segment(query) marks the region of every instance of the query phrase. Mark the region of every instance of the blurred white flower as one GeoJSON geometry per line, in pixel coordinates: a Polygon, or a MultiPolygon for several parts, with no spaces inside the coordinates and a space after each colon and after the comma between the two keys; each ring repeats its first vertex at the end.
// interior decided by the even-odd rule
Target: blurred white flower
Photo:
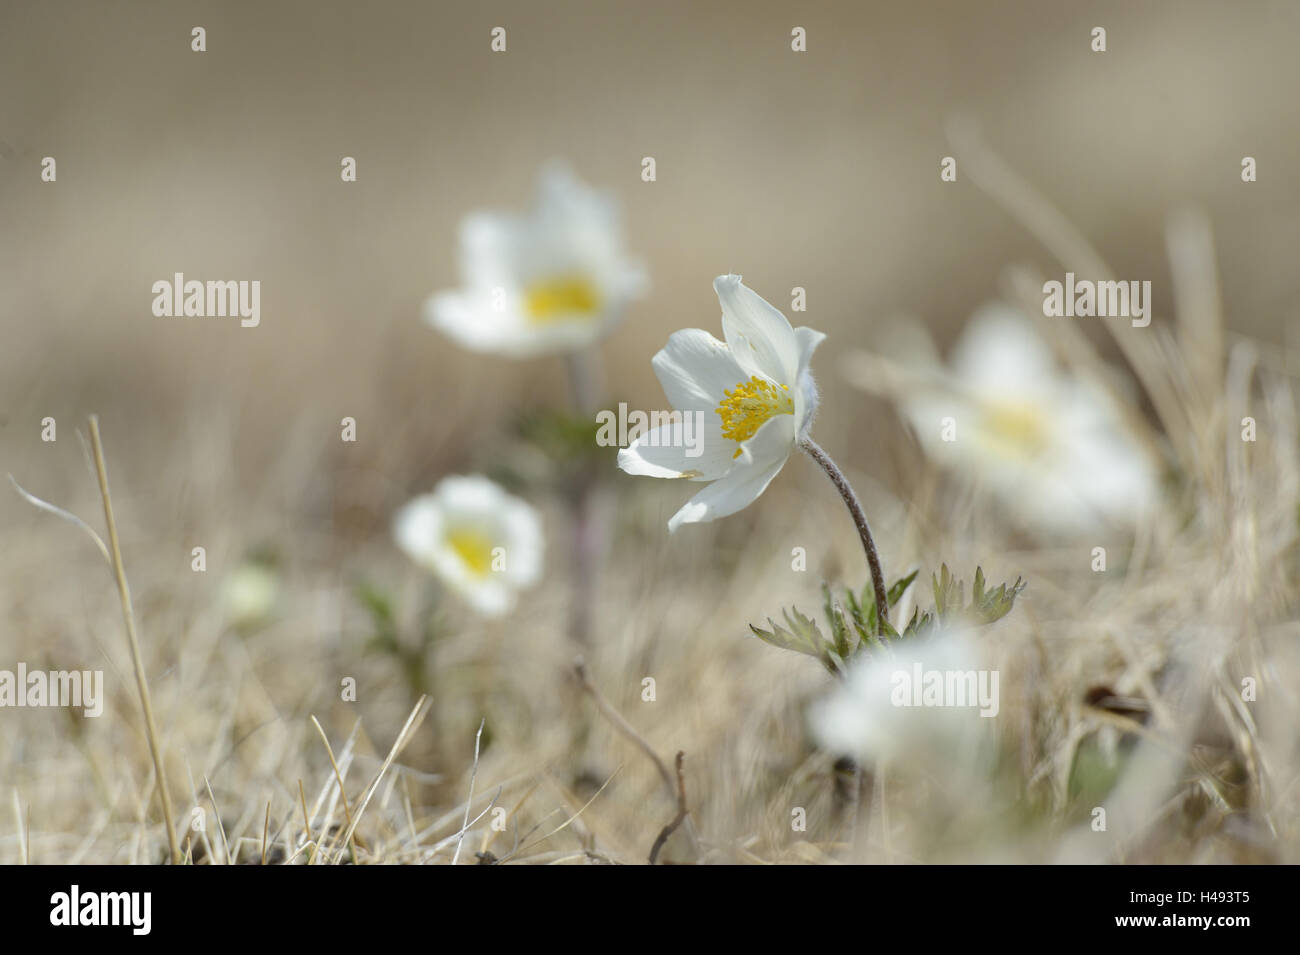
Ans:
{"type": "Polygon", "coordinates": [[[688,501],[668,522],[670,532],[685,523],[710,521],[738,512],[761,495],[801,439],[806,437],[819,400],[809,368],[812,353],[825,336],[807,327],[793,328],[782,313],[745,286],[736,274],[715,278],[714,287],[720,301],[725,344],[699,328],[676,331],[651,363],[675,411],[704,413],[703,445],[692,449],[692,457],[671,424],[646,432],[618,455],[618,466],[629,474],[713,482],[688,501]]]}
{"type": "Polygon", "coordinates": [[[578,349],[593,343],[621,318],[628,302],[645,294],[648,283],[643,267],[625,254],[618,208],[612,199],[585,186],[560,165],[542,171],[536,207],[528,216],[486,212],[473,213],[463,221],[460,232],[461,289],[437,293],[425,303],[426,321],[468,349],[522,358],[578,349]]]}
{"type": "Polygon", "coordinates": [[[957,756],[974,758],[1000,708],[998,672],[981,670],[971,635],[965,629],[955,628],[923,637],[894,641],[859,658],[827,697],[813,704],[807,717],[814,737],[826,751],[864,761],[895,761],[903,759],[933,766],[948,764],[957,756]]]}
{"type": "Polygon", "coordinates": [[[1155,502],[1158,488],[1158,471],[1109,394],[1097,386],[1059,371],[1051,352],[1028,317],[1006,306],[990,305],[975,313],[955,347],[948,372],[905,388],[900,403],[930,457],[987,484],[1012,513],[1030,525],[1059,530],[1083,530],[1101,520],[1133,521],[1155,502]],[[956,440],[945,440],[944,418],[953,418],[956,440]]]}
{"type": "Polygon", "coordinates": [[[493,616],[502,615],[513,608],[519,590],[536,583],[542,572],[543,539],[540,522],[532,507],[485,478],[452,476],[442,480],[432,492],[412,499],[398,511],[394,523],[394,538],[401,549],[415,562],[436,575],[482,614],[493,616]]]}
{"type": "Polygon", "coordinates": [[[229,623],[237,627],[247,627],[265,621],[271,614],[279,599],[280,587],[279,576],[274,567],[262,560],[247,560],[238,565],[224,581],[222,589],[222,605],[229,623]]]}

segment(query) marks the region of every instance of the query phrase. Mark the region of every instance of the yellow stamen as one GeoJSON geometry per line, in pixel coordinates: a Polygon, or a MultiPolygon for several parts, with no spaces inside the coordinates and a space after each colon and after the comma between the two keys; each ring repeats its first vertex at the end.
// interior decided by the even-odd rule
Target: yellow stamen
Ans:
{"type": "Polygon", "coordinates": [[[450,531],[447,536],[448,544],[475,576],[484,577],[492,571],[492,541],[480,530],[469,528],[461,528],[450,531]]]}
{"type": "Polygon", "coordinates": [[[1003,401],[994,401],[988,403],[984,411],[983,424],[990,438],[1004,448],[1007,453],[1019,456],[1030,457],[1038,455],[1049,443],[1049,423],[1046,415],[1034,405],[1003,401]]]}
{"type": "MultiPolygon", "coordinates": [[[[751,438],[764,423],[777,414],[794,414],[794,402],[787,385],[777,385],[753,375],[748,382],[740,382],[732,390],[723,392],[726,396],[716,410],[722,419],[722,435],[739,443],[751,438]]],[[[738,446],[733,457],[739,457],[742,451],[738,446]]]]}
{"type": "Polygon", "coordinates": [[[525,310],[530,321],[535,324],[544,324],[575,316],[591,318],[599,311],[601,304],[599,290],[583,276],[567,275],[547,278],[533,283],[524,290],[525,310]]]}

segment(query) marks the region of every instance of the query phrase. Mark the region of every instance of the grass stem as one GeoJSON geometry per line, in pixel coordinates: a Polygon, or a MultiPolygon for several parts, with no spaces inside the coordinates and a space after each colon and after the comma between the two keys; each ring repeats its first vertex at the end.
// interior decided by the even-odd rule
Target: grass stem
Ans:
{"type": "Polygon", "coordinates": [[[119,593],[145,724],[147,738],[156,774],[172,864],[181,864],[181,855],[174,820],[173,809],[162,758],[161,747],[136,628],[131,597],[120,549],[120,543],[113,512],[106,468],[97,416],[91,415],[88,421],[96,471],[103,502],[113,568],[119,593]]]}

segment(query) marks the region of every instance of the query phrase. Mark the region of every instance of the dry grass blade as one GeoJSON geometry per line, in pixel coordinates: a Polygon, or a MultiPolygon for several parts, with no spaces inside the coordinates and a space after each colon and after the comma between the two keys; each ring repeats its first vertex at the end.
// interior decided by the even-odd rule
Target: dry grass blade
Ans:
{"type": "Polygon", "coordinates": [[[260,860],[260,864],[265,866],[267,861],[267,856],[266,852],[267,846],[267,837],[269,829],[269,816],[271,804],[268,801],[264,818],[264,824],[262,834],[260,860]]]}
{"type": "Polygon", "coordinates": [[[25,865],[30,864],[30,837],[27,825],[25,824],[18,790],[15,786],[12,792],[12,799],[16,830],[18,837],[20,856],[20,864],[25,865]]]}
{"type": "Polygon", "coordinates": [[[113,561],[105,544],[100,536],[83,520],[70,512],[39,498],[27,491],[19,485],[13,475],[9,473],[8,478],[13,487],[27,502],[40,509],[59,517],[83,530],[92,540],[111,568],[113,561]]]}
{"type": "Polygon", "coordinates": [[[396,757],[409,741],[427,713],[430,703],[428,695],[421,695],[394,742],[378,772],[365,791],[351,820],[343,840],[350,843],[357,825],[369,802],[380,782],[396,757]]]}
{"type": "MultiPolygon", "coordinates": [[[[334,773],[338,788],[338,792],[341,798],[349,837],[353,829],[351,812],[348,803],[343,778],[326,734],[316,717],[312,715],[310,719],[321,737],[324,744],[334,773]]],[[[355,863],[356,859],[355,845],[349,840],[348,845],[351,858],[355,863]]]]}
{"type": "Polygon", "coordinates": [[[600,796],[622,769],[620,765],[580,809],[567,819],[559,826],[547,834],[524,847],[511,855],[516,855],[520,852],[524,852],[538,845],[567,828],[577,820],[582,814],[600,796]]]}
{"type": "Polygon", "coordinates": [[[312,850],[308,858],[308,865],[312,864],[316,853],[316,848],[311,830],[310,817],[307,809],[304,789],[301,778],[297,781],[300,795],[300,802],[303,814],[304,822],[304,845],[312,845],[312,850]]]}
{"type": "Polygon", "coordinates": [[[180,864],[181,858],[169,788],[163,763],[160,743],[136,628],[130,592],[125,572],[113,510],[97,415],[89,418],[89,426],[96,470],[104,508],[113,568],[118,589],[143,713],[150,751],[155,770],[172,864],[180,864]]]}
{"type": "Polygon", "coordinates": [[[212,804],[214,816],[216,820],[221,837],[225,856],[226,864],[233,864],[234,860],[232,856],[230,846],[225,829],[224,824],[209,781],[205,775],[204,780],[209,799],[212,804]]]}
{"type": "Polygon", "coordinates": [[[460,854],[465,834],[469,826],[469,817],[473,796],[474,785],[479,761],[481,737],[485,724],[485,717],[480,722],[475,738],[475,750],[468,795],[466,802],[465,815],[451,864],[456,865],[460,854]]]}

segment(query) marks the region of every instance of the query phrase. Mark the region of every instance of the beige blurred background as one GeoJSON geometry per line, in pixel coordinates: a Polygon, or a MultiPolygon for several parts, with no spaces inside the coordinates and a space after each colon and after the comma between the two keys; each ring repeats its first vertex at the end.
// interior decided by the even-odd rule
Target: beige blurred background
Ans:
{"type": "MultiPolygon", "coordinates": [[[[177,413],[238,408],[237,441],[276,440],[308,419],[332,428],[343,414],[365,415],[363,436],[378,439],[408,405],[466,426],[494,421],[484,383],[509,405],[563,388],[550,362],[514,366],[462,354],[418,321],[423,296],[453,283],[456,222],[475,206],[518,207],[529,202],[538,165],[557,156],[625,202],[631,247],[648,261],[655,288],[605,349],[619,397],[650,407],[660,399],[647,359],[675,327],[718,324],[710,278],[730,270],[784,308],[794,285],[808,289],[807,323],[830,331],[835,347],[871,342],[884,319],[905,314],[946,335],[997,289],[1001,268],[1018,260],[1061,271],[1027,233],[968,180],[939,182],[945,122],[956,115],[977,120],[988,144],[1053,201],[1100,249],[1121,276],[1152,279],[1157,313],[1170,310],[1163,227],[1166,212],[1188,203],[1206,208],[1215,231],[1230,326],[1281,343],[1297,289],[1294,256],[1300,245],[1300,151],[1295,100],[1300,9],[1294,2],[1196,3],[462,3],[9,3],[0,10],[0,322],[0,388],[8,465],[38,452],[36,419],[119,407],[161,443],[177,438],[177,413]],[[191,277],[262,280],[262,326],[243,330],[232,321],[154,318],[150,285],[181,270],[191,277]],[[1259,182],[1240,182],[1241,156],[1258,158],[1259,182]],[[340,157],[357,157],[359,182],[340,182],[340,157]],[[1107,27],[1109,52],[1091,53],[1089,30],[1107,27]],[[190,52],[190,28],[206,27],[208,52],[190,52]],[[508,52],[489,52],[489,31],[507,28],[508,52]],[[40,182],[40,159],[57,159],[58,183],[40,182]],[[807,29],[808,52],[790,52],[791,27],[807,29]],[[640,181],[640,159],[655,156],[659,181],[640,181]]],[[[824,418],[854,420],[857,410],[830,403],[824,418]]],[[[256,481],[238,461],[229,478],[256,481]]]]}

